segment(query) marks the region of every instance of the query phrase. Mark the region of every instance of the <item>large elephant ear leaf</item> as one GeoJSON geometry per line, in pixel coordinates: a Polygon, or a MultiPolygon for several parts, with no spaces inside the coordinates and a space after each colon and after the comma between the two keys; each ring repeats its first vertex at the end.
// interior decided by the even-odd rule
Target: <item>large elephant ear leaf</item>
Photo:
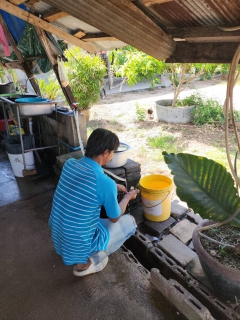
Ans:
{"type": "MultiPolygon", "coordinates": [[[[214,161],[204,157],[181,153],[177,154],[169,153],[163,152],[164,159],[174,177],[174,182],[176,186],[176,192],[179,198],[188,204],[189,208],[193,208],[194,212],[200,214],[202,218],[218,221],[223,221],[232,215],[240,205],[240,199],[237,194],[237,190],[234,184],[234,180],[229,172],[220,164],[214,161]]],[[[240,227],[240,212],[237,217],[230,222],[231,225],[240,227]]]]}

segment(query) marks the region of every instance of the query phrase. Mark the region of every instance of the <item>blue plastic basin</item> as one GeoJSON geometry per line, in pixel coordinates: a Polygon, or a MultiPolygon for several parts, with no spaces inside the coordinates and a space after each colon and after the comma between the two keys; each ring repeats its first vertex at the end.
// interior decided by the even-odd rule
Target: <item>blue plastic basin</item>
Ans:
{"type": "Polygon", "coordinates": [[[49,100],[45,98],[35,97],[37,98],[23,98],[15,99],[15,102],[20,103],[39,103],[48,102],[49,100]]]}

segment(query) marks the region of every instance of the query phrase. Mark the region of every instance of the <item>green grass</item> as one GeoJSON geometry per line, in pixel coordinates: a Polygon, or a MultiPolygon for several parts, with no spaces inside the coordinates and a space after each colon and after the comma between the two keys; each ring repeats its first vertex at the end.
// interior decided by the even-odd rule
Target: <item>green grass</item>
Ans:
{"type": "MultiPolygon", "coordinates": [[[[179,140],[175,138],[173,137],[175,136],[163,134],[158,136],[152,137],[147,138],[147,144],[153,148],[156,149],[160,149],[162,153],[162,151],[166,151],[170,153],[178,153],[183,151],[183,148],[179,142],[179,140]]],[[[162,159],[162,155],[160,158],[162,159]]]]}

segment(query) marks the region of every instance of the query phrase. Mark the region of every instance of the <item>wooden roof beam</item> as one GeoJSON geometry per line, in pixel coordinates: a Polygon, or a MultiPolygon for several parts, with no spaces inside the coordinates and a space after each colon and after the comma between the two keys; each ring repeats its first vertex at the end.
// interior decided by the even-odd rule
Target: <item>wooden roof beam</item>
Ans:
{"type": "Polygon", "coordinates": [[[74,32],[74,36],[80,39],[81,38],[85,36],[87,34],[80,30],[78,31],[75,33],[74,32]]]}
{"type": "Polygon", "coordinates": [[[232,31],[223,31],[221,30],[217,27],[212,27],[208,26],[210,27],[200,27],[186,28],[172,29],[168,29],[166,32],[173,37],[177,41],[181,40],[185,40],[188,42],[196,42],[194,43],[201,42],[240,42],[240,30],[232,31]]]}
{"type": "Polygon", "coordinates": [[[42,19],[37,17],[30,13],[24,10],[23,10],[16,6],[5,0],[1,0],[0,3],[0,9],[1,9],[23,20],[28,22],[33,25],[58,36],[59,37],[75,45],[80,47],[85,50],[89,52],[93,53],[97,52],[94,46],[88,43],[86,43],[75,37],[56,27],[47,22],[42,19]]]}
{"type": "Polygon", "coordinates": [[[112,37],[106,34],[101,32],[102,33],[90,33],[82,37],[81,40],[86,41],[84,42],[93,41],[91,42],[98,41],[117,41],[118,39],[114,37],[112,37]]]}
{"type": "Polygon", "coordinates": [[[21,4],[25,2],[25,0],[10,0],[11,3],[15,5],[17,5],[21,4]]]}
{"type": "Polygon", "coordinates": [[[231,63],[233,57],[235,52],[238,45],[238,42],[230,43],[190,43],[181,41],[177,43],[176,49],[170,58],[166,59],[166,62],[177,63],[214,63],[218,64],[223,63],[231,63]]]}
{"type": "Polygon", "coordinates": [[[47,14],[43,16],[43,19],[49,22],[52,22],[64,17],[69,16],[69,14],[61,11],[59,10],[54,10],[54,11],[47,14]]]}
{"type": "Polygon", "coordinates": [[[157,4],[161,4],[163,3],[173,1],[171,0],[142,0],[142,2],[143,2],[145,6],[151,6],[157,4]]]}

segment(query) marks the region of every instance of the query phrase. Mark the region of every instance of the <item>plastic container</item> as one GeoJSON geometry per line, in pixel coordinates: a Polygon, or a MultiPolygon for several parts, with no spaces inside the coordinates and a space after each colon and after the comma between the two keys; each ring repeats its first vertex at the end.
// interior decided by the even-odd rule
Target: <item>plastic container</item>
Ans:
{"type": "MultiPolygon", "coordinates": [[[[0,131],[6,131],[6,126],[5,119],[0,119],[0,131]]],[[[7,119],[8,125],[14,125],[14,123],[12,119],[7,119]]]]}
{"type": "Polygon", "coordinates": [[[48,102],[49,100],[45,98],[38,97],[34,98],[36,97],[33,97],[29,98],[19,98],[15,99],[15,102],[20,103],[31,103],[31,104],[35,103],[48,102]]]}
{"type": "MultiPolygon", "coordinates": [[[[20,136],[18,135],[12,135],[14,136],[7,137],[3,140],[1,144],[5,147],[8,154],[14,154],[16,155],[22,153],[21,143],[20,140],[20,136]]],[[[32,145],[32,136],[30,135],[23,135],[22,138],[24,150],[26,150],[31,149],[32,145]]]]}
{"type": "Polygon", "coordinates": [[[114,153],[114,155],[112,159],[105,167],[108,168],[117,168],[123,166],[127,163],[128,155],[128,151],[129,151],[131,147],[127,144],[122,142],[121,141],[119,147],[114,153]]]}
{"type": "Polygon", "coordinates": [[[140,179],[139,184],[139,188],[141,192],[141,197],[143,209],[143,213],[146,219],[157,222],[163,221],[167,220],[170,216],[171,210],[171,196],[173,188],[173,181],[169,177],[162,175],[150,175],[144,177],[140,179]]]}
{"type": "MultiPolygon", "coordinates": [[[[22,172],[24,168],[23,159],[23,158],[22,154],[9,154],[8,152],[9,161],[10,161],[13,172],[16,177],[23,177],[23,173],[22,172]]],[[[29,170],[35,169],[35,165],[34,161],[33,152],[31,151],[24,153],[24,156],[26,165],[26,169],[29,170]]]]}
{"type": "Polygon", "coordinates": [[[0,94],[9,94],[15,90],[15,88],[13,82],[9,82],[11,83],[1,83],[0,86],[0,94]]]}

